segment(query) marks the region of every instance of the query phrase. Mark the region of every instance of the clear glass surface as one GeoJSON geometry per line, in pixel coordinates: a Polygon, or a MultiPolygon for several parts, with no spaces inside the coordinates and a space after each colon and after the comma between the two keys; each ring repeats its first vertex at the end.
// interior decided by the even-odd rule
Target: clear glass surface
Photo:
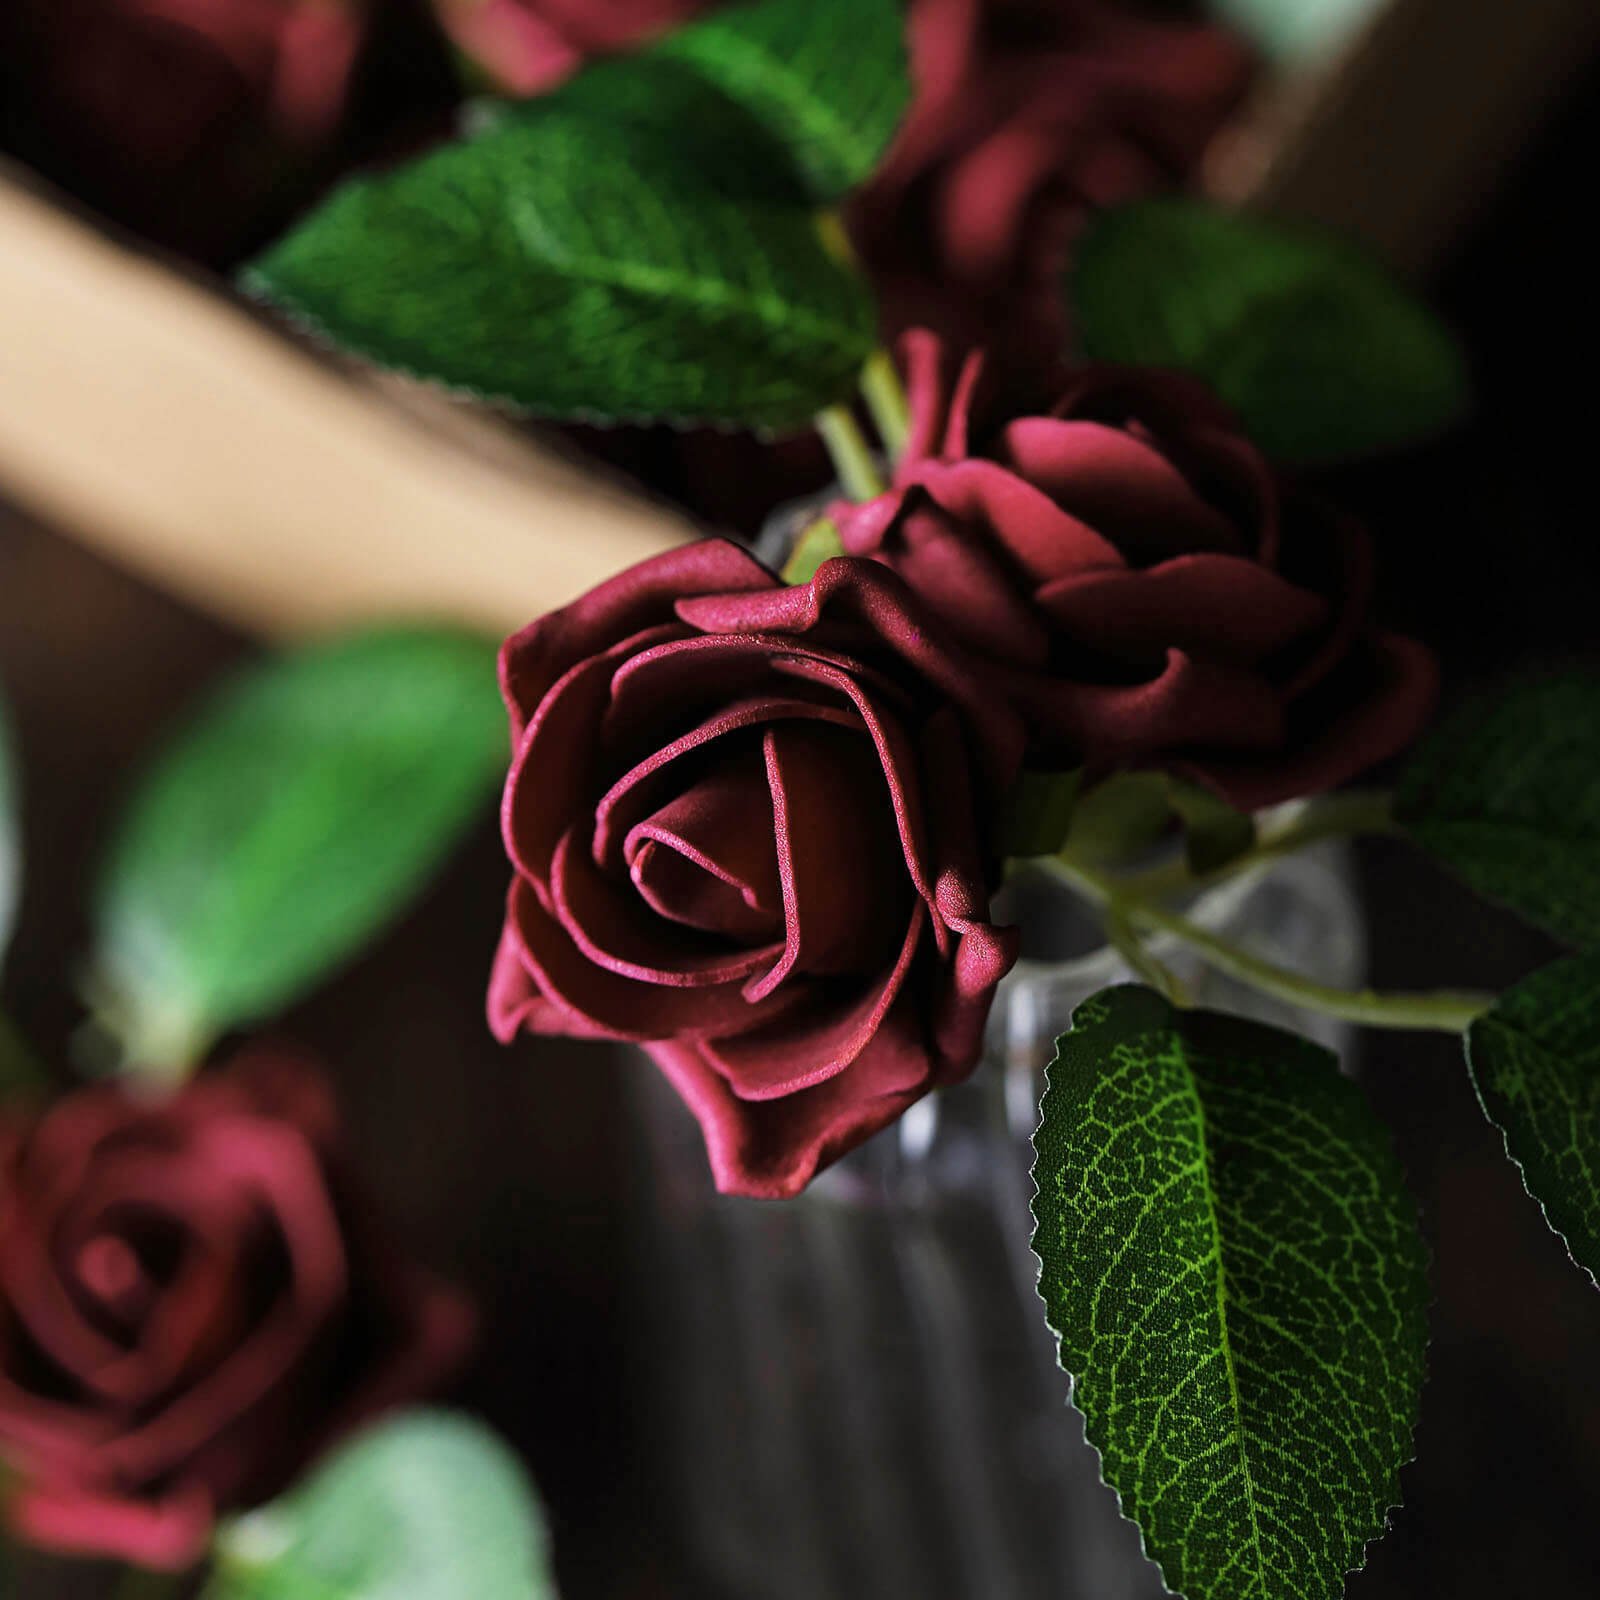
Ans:
{"type": "MultiPolygon", "coordinates": [[[[1079,1000],[1130,975],[1112,950],[1094,947],[1091,917],[1051,882],[1024,880],[1008,889],[996,917],[1024,926],[1024,958],[1000,988],[983,1060],[969,1081],[925,1100],[789,1202],[750,1202],[713,1193],[697,1128],[664,1081],[643,1065],[635,1075],[644,1171],[636,1284],[639,1335],[652,1356],[645,1417],[669,1523],[680,1531],[697,1595],[741,1600],[1147,1600],[1166,1592],[1101,1477],[1044,1320],[1030,1247],[1031,1145],[1044,1069],[1079,1000]]],[[[1361,921],[1343,850],[1327,845],[1224,884],[1190,906],[1188,914],[1244,948],[1327,984],[1359,984],[1365,963],[1361,921]]],[[[1198,1004],[1252,1015],[1318,1038],[1348,1061],[1349,1029],[1262,997],[1157,940],[1154,950],[1193,985],[1198,1004]]]]}

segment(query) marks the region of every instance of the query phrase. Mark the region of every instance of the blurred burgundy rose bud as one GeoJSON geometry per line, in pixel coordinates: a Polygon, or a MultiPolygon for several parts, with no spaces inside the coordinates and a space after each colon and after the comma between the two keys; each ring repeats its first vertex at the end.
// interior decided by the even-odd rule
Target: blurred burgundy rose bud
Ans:
{"type": "Polygon", "coordinates": [[[967,412],[977,364],[971,360],[948,404],[942,390],[939,341],[920,331],[905,339],[914,434],[891,491],[866,505],[834,507],[845,549],[890,565],[954,636],[1007,680],[1007,692],[1028,721],[1034,746],[1055,759],[1096,769],[1158,766],[1201,781],[1239,807],[1251,808],[1331,788],[1411,742],[1433,708],[1437,669],[1425,647],[1372,625],[1369,543],[1359,526],[1286,491],[1208,389],[1180,375],[1129,369],[1090,369],[1079,376],[1050,414],[1010,421],[988,459],[968,454],[967,412]]]}
{"type": "Polygon", "coordinates": [[[1011,382],[1047,380],[1058,372],[1067,344],[1063,275],[1072,239],[1091,208],[1113,205],[1183,184],[1248,85],[1253,59],[1242,42],[1215,25],[1133,15],[1116,0],[911,0],[908,25],[915,92],[914,104],[879,175],[855,197],[847,213],[853,241],[881,290],[890,331],[930,325],[960,347],[987,345],[1011,382]]]}
{"type": "Polygon", "coordinates": [[[0,1117],[0,1457],[18,1476],[7,1486],[6,1517],[20,1538],[67,1553],[112,1557],[155,1568],[182,1569],[202,1556],[216,1513],[273,1495],[323,1445],[386,1406],[428,1393],[460,1363],[473,1323],[467,1303],[397,1255],[344,1168],[331,1093],[319,1075],[291,1058],[258,1052],[157,1102],[110,1084],[70,1094],[24,1125],[0,1117]]]}
{"type": "Polygon", "coordinates": [[[509,639],[500,660],[515,749],[503,804],[504,839],[516,870],[489,998],[490,1025],[507,1042],[521,1029],[641,1041],[700,1120],[718,1188],[751,1195],[786,1196],[929,1090],[971,1070],[995,986],[1016,956],[1013,934],[988,923],[983,831],[1017,769],[1023,736],[1017,718],[927,626],[896,577],[870,561],[830,560],[807,585],[787,587],[736,545],[710,540],[644,562],[509,639]]]}
{"type": "Polygon", "coordinates": [[[534,95],[550,89],[574,73],[590,57],[618,52],[641,44],[712,5],[717,0],[433,0],[442,24],[461,52],[477,65],[503,94],[534,95]]]}
{"type": "Polygon", "coordinates": [[[316,154],[334,134],[341,119],[353,63],[365,33],[371,0],[8,0],[0,34],[7,56],[4,72],[25,151],[56,177],[117,218],[177,247],[205,254],[220,249],[251,222],[285,167],[316,154]]]}

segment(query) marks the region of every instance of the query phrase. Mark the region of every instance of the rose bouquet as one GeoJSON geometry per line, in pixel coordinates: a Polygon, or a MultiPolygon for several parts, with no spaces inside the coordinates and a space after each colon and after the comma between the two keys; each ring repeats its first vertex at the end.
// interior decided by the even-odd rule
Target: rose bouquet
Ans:
{"type": "MultiPolygon", "coordinates": [[[[1103,1472],[1170,1589],[1191,1598],[1336,1596],[1397,1503],[1424,1374],[1426,1256],[1388,1135],[1332,1052],[1289,1030],[1201,1004],[1172,950],[1249,991],[1352,1025],[1459,1032],[1483,1109],[1577,1263],[1600,1272],[1595,1005],[1600,771],[1591,734],[1600,685],[1583,672],[1532,680],[1423,734],[1438,692],[1432,656],[1374,614],[1373,553],[1362,529],[1306,488],[1299,469],[1410,442],[1448,425],[1465,400],[1460,358],[1442,328],[1357,250],[1312,232],[1144,194],[1183,169],[1240,84],[1241,57],[1207,30],[1131,19],[1112,5],[911,7],[910,26],[891,0],[771,0],[758,6],[595,8],[448,1],[445,24],[500,89],[533,98],[478,102],[459,140],[335,191],[243,272],[242,286],[314,338],[516,413],[598,426],[635,421],[821,435],[838,477],[773,560],[715,538],[661,555],[528,622],[498,658],[512,747],[500,814],[512,880],[487,1002],[492,1031],[637,1042],[695,1116],[720,1191],[782,1200],[981,1064],[987,1022],[1026,935],[1003,911],[1006,884],[1042,879],[1095,921],[1133,979],[1085,999],[1056,1043],[1032,1138],[1038,1294],[1103,1472]],[[1384,993],[1322,982],[1208,924],[1202,897],[1329,839],[1400,834],[1579,952],[1506,993],[1384,993]]],[[[269,851],[263,903],[313,881],[332,895],[294,940],[230,921],[225,960],[195,905],[159,918],[125,871],[96,964],[101,1019],[147,1065],[190,1064],[227,1028],[265,1016],[307,973],[292,949],[341,950],[424,852],[409,809],[450,816],[458,799],[448,752],[388,775],[370,862],[319,876],[296,848],[269,851]]],[[[72,1270],[116,1299],[117,1262],[76,1259],[72,1270]]],[[[155,817],[204,817],[216,796],[203,790],[155,817]]],[[[219,762],[253,746],[256,724],[216,743],[219,762]]],[[[318,794],[361,790],[333,761],[318,794]]],[[[385,716],[411,704],[386,683],[385,716]]]]}

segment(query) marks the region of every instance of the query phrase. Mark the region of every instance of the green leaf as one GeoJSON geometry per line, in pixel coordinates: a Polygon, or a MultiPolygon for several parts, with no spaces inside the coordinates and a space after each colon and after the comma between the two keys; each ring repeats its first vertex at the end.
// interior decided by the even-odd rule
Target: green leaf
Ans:
{"type": "Polygon", "coordinates": [[[19,814],[19,787],[13,772],[12,747],[4,701],[0,698],[0,961],[4,957],[15,922],[21,891],[21,836],[19,814]]]}
{"type": "Polygon", "coordinates": [[[1600,951],[1567,958],[1536,973],[1502,996],[1492,1011],[1472,1024],[1466,1036],[1467,1060],[1485,1116],[1503,1133],[1507,1152],[1520,1168],[1525,1186],[1576,1263],[1600,1284],[1600,951]]]}
{"type": "Polygon", "coordinates": [[[1410,837],[1466,880],[1472,888],[1571,944],[1600,943],[1600,674],[1585,670],[1525,683],[1464,708],[1425,740],[1410,760],[1396,795],[1396,817],[1410,837]]]}
{"type": "Polygon", "coordinates": [[[349,181],[244,273],[243,284],[332,341],[392,367],[531,412],[602,420],[652,417],[788,428],[850,394],[876,339],[874,306],[863,279],[829,255],[815,211],[785,152],[757,120],[681,61],[645,55],[596,65],[554,93],[510,109],[468,142],[446,146],[391,174],[349,181]]]}
{"type": "Polygon", "coordinates": [[[1212,13],[1243,31],[1273,62],[1317,63],[1352,36],[1383,6],[1386,0],[1210,0],[1212,13]]]}
{"type": "Polygon", "coordinates": [[[825,561],[842,556],[845,552],[837,525],[829,518],[822,518],[808,525],[801,533],[783,569],[782,575],[785,582],[792,585],[807,584],[825,561]]]}
{"type": "Polygon", "coordinates": [[[838,200],[873,174],[910,102],[902,6],[895,0],[765,0],[726,9],[666,37],[656,51],[687,63],[753,115],[786,148],[812,195],[822,203],[838,200]]]}
{"type": "Polygon", "coordinates": [[[1049,1070],[1036,1145],[1035,1250],[1041,1261],[1040,1291],[1105,1474],[1172,1589],[1192,1600],[1321,1600],[1338,1595],[1399,1497],[1398,1470],[1409,1457],[1423,1374],[1428,1292],[1424,1248],[1386,1133],[1328,1052],[1291,1034],[1219,1013],[1176,1010],[1151,990],[1132,986],[1103,991],[1080,1006],[1049,1070]]]}
{"type": "Polygon", "coordinates": [[[455,630],[386,628],[351,635],[253,666],[226,683],[146,774],[118,831],[96,895],[92,998],[134,1066],[167,1071],[193,1063],[221,1031],[271,1015],[351,954],[425,882],[466,826],[481,814],[506,766],[505,724],[496,689],[493,646],[455,630]]]}
{"type": "Polygon", "coordinates": [[[1071,827],[1083,777],[1082,768],[1061,772],[1038,771],[1023,767],[1007,799],[1006,810],[999,827],[1001,856],[1019,858],[1053,854],[1062,848],[1071,827]]]}
{"type": "Polygon", "coordinates": [[[1328,462],[1406,445],[1437,433],[1462,415],[1468,392],[1463,356],[1443,325],[1355,246],[1315,231],[1217,210],[1197,202],[1167,199],[1140,202],[1101,216],[1078,248],[1070,289],[1081,339],[1093,360],[1184,369],[1207,381],[1238,416],[1261,450],[1280,461],[1303,464],[1328,462]]]}
{"type": "Polygon", "coordinates": [[[1166,775],[1156,770],[1115,773],[1080,795],[1073,810],[1063,854],[1091,866],[1127,862],[1149,849],[1169,830],[1172,814],[1166,775]]]}
{"type": "Polygon", "coordinates": [[[204,1600],[556,1600],[543,1516],[532,1485],[519,1460],[490,1429],[467,1415],[419,1408],[370,1427],[334,1453],[282,1498],[220,1526],[215,1543],[217,1565],[204,1600]]]}

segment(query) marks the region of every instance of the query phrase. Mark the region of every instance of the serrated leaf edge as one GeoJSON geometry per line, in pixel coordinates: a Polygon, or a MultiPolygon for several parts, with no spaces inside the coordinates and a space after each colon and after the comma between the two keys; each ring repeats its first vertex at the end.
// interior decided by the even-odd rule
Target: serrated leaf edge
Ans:
{"type": "MultiPolygon", "coordinates": [[[[1052,1321],[1049,1304],[1041,1288],[1045,1263],[1033,1243],[1043,1225],[1033,1204],[1043,1194],[1037,1176],[1039,1157],[1034,1143],[1035,1158],[1027,1173],[1034,1189],[1028,1210],[1036,1225],[1028,1243],[1036,1264],[1033,1286],[1047,1327],[1057,1343],[1057,1368],[1067,1376],[1069,1388],[1066,1404],[1084,1423],[1084,1445],[1094,1452],[1100,1484],[1113,1496],[1119,1516],[1137,1531],[1141,1556],[1156,1570],[1164,1593],[1176,1600],[1187,1599],[1168,1584],[1164,1569],[1148,1548],[1144,1527],[1124,1509],[1122,1493],[1106,1477],[1103,1452],[1090,1436],[1088,1415],[1076,1404],[1077,1378],[1061,1363],[1060,1350],[1063,1333],[1052,1321]]],[[[1424,1307],[1430,1328],[1422,1350],[1423,1371],[1418,1395],[1425,1393],[1429,1376],[1429,1353],[1432,1347],[1431,1312],[1438,1302],[1433,1269],[1435,1257],[1431,1243],[1419,1227],[1418,1234],[1424,1249],[1430,1293],[1424,1307]]],[[[1359,1562],[1345,1570],[1345,1580],[1365,1570],[1372,1549],[1391,1533],[1394,1514],[1406,1506],[1403,1498],[1384,1507],[1382,1528],[1362,1544],[1359,1562]]],[[[1395,1468],[1395,1479],[1416,1463],[1415,1438],[1420,1419],[1420,1397],[1417,1416],[1409,1429],[1413,1453],[1395,1468]]],[[[1050,1086],[1050,1074],[1059,1061],[1061,1034],[1054,1053],[1044,1069],[1046,1094],[1050,1086]]],[[[1032,1144],[1043,1125],[1043,1099],[1041,1093],[1038,1120],[1029,1144],[1032,1144]]],[[[1399,1162],[1391,1129],[1388,1145],[1404,1178],[1406,1169],[1399,1162]]],[[[1139,985],[1117,985],[1113,988],[1143,987],[1139,985]]]]}

